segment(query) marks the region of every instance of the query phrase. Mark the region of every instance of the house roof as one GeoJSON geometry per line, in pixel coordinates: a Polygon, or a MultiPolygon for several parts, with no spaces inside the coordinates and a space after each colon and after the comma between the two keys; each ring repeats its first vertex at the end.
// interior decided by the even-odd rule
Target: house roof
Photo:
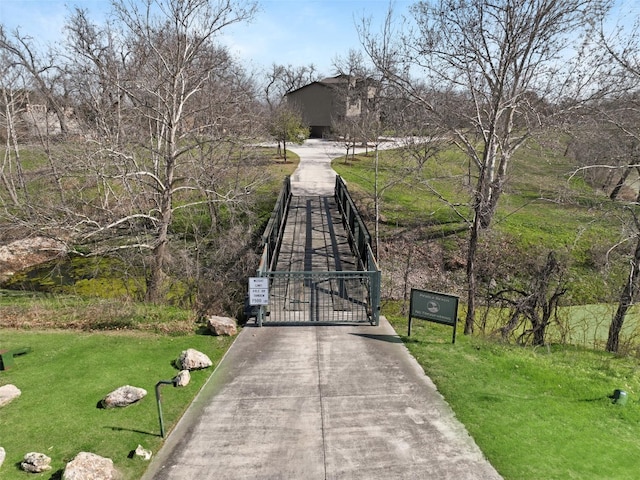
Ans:
{"type": "Polygon", "coordinates": [[[315,81],[290,92],[285,95],[289,95],[300,91],[307,88],[315,85],[319,85],[328,88],[332,88],[340,84],[348,83],[349,79],[348,75],[341,74],[334,77],[328,77],[318,81],[315,81]]]}

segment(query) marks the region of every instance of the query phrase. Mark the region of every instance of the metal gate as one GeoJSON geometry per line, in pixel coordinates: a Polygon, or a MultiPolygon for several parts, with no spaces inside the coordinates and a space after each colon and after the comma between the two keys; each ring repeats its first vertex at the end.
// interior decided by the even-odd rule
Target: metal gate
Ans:
{"type": "Polygon", "coordinates": [[[345,272],[268,272],[264,275],[270,279],[270,299],[260,323],[277,324],[354,324],[365,323],[376,324],[377,318],[374,305],[378,304],[379,300],[371,297],[371,293],[379,291],[377,272],[345,272]]]}

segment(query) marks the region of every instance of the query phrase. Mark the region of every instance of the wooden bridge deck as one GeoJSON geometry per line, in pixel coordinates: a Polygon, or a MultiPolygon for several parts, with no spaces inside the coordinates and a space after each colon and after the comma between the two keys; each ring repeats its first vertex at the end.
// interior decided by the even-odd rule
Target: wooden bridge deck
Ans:
{"type": "Polygon", "coordinates": [[[292,197],[277,264],[276,271],[357,271],[356,259],[350,250],[347,233],[343,225],[342,218],[335,201],[334,197],[297,197],[292,197]]]}

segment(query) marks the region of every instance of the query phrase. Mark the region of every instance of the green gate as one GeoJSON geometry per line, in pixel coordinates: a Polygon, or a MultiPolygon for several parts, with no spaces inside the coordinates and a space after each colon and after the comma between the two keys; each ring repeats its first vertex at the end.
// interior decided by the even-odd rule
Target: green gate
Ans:
{"type": "Polygon", "coordinates": [[[370,245],[370,236],[341,178],[337,176],[335,197],[348,238],[350,248],[357,261],[357,270],[339,271],[272,271],[277,262],[291,198],[291,188],[288,176],[262,238],[264,248],[257,276],[269,278],[269,304],[261,307],[257,315],[257,322],[260,327],[264,324],[287,325],[313,324],[318,325],[351,324],[379,324],[381,274],[370,245]]]}

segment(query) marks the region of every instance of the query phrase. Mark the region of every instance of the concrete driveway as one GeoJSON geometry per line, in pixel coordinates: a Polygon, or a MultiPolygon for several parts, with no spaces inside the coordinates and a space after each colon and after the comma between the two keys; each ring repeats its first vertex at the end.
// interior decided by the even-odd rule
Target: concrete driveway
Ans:
{"type": "Polygon", "coordinates": [[[380,326],[290,327],[245,327],[217,369],[154,459],[144,480],[178,479],[191,480],[256,479],[324,480],[335,479],[389,480],[394,479],[489,480],[501,478],[489,463],[391,327],[383,316],[380,326]]]}
{"type": "MultiPolygon", "coordinates": [[[[310,196],[314,195],[325,196],[332,196],[335,185],[336,172],[331,167],[331,161],[338,157],[346,155],[347,151],[344,143],[311,138],[301,145],[288,145],[288,149],[299,155],[301,162],[291,178],[293,196],[310,196]]],[[[389,140],[380,144],[379,149],[393,148],[396,142],[389,140]]],[[[364,152],[365,148],[357,147],[356,152],[364,152]]]]}

